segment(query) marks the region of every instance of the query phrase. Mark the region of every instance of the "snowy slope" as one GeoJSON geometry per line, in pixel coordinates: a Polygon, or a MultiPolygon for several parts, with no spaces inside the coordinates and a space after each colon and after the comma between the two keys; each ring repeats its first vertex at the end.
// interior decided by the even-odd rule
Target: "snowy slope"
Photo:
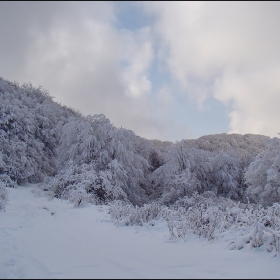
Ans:
{"type": "Polygon", "coordinates": [[[171,240],[165,222],[158,222],[155,226],[143,227],[118,227],[110,221],[110,217],[107,213],[107,206],[97,206],[89,204],[81,208],[74,208],[72,204],[56,199],[49,201],[43,197],[34,197],[33,186],[9,189],[9,195],[10,201],[5,212],[0,212],[0,278],[142,278],[280,278],[280,258],[274,258],[264,251],[232,250],[225,249],[225,242],[221,240],[211,243],[189,233],[186,240],[171,240]]]}

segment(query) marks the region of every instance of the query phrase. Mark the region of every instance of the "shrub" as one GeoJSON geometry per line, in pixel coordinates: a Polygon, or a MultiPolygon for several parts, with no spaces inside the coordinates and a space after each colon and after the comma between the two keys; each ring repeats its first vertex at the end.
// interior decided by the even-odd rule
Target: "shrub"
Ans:
{"type": "Polygon", "coordinates": [[[0,211],[5,211],[5,208],[8,202],[8,191],[4,182],[0,181],[0,211]]]}

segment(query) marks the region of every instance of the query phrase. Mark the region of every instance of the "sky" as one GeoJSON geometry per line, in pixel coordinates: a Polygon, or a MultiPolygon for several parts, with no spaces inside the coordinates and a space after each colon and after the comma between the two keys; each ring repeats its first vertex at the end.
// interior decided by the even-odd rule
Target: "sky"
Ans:
{"type": "Polygon", "coordinates": [[[150,139],[166,140],[175,142],[184,139],[194,139],[204,135],[220,133],[253,133],[276,137],[280,129],[277,121],[280,117],[280,19],[280,2],[247,2],[193,2],[189,1],[177,2],[153,2],[53,1],[16,2],[0,1],[0,77],[20,83],[30,82],[35,86],[41,86],[48,91],[55,101],[80,111],[84,115],[105,114],[116,127],[123,127],[134,131],[137,135],[150,139]]]}

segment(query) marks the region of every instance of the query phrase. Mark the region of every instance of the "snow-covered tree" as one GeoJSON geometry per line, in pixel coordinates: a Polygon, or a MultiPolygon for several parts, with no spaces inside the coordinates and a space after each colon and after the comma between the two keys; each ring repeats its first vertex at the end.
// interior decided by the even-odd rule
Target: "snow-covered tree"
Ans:
{"type": "Polygon", "coordinates": [[[100,203],[117,199],[128,200],[135,205],[142,205],[149,201],[160,199],[164,204],[172,204],[183,197],[191,195],[196,192],[214,191],[217,195],[242,200],[247,186],[246,194],[252,201],[270,204],[279,200],[279,167],[280,163],[279,148],[268,147],[265,142],[269,137],[258,135],[221,134],[204,136],[194,140],[183,140],[177,143],[142,138],[136,135],[131,130],[115,127],[103,114],[84,116],[78,112],[54,102],[48,92],[40,87],[34,87],[30,82],[20,86],[16,83],[0,78],[0,180],[8,187],[27,182],[41,182],[45,179],[44,187],[49,182],[48,190],[55,196],[72,200],[75,194],[85,195],[84,201],[96,201],[100,203]]]}
{"type": "Polygon", "coordinates": [[[60,166],[63,167],[68,161],[72,161],[74,165],[89,164],[93,163],[103,186],[109,186],[117,188],[121,188],[125,192],[132,203],[140,204],[145,202],[145,191],[142,187],[146,181],[145,175],[149,170],[149,164],[147,160],[140,155],[138,144],[139,142],[135,134],[131,131],[121,128],[115,128],[104,115],[96,115],[83,118],[72,118],[63,126],[62,131],[61,143],[58,150],[60,166]]]}
{"type": "Polygon", "coordinates": [[[68,118],[76,113],[64,108],[52,100],[47,91],[34,87],[30,83],[20,86],[16,83],[12,83],[0,78],[0,144],[3,164],[0,169],[0,174],[6,174],[14,181],[18,183],[27,182],[38,182],[42,181],[45,175],[54,175],[56,168],[56,148],[59,142],[61,125],[66,122],[68,118]]]}
{"type": "Polygon", "coordinates": [[[187,195],[190,195],[196,191],[200,191],[201,187],[200,183],[195,174],[190,170],[191,166],[190,160],[191,156],[188,149],[181,143],[177,143],[177,145],[170,148],[166,155],[166,163],[155,170],[154,170],[152,178],[153,188],[157,195],[161,197],[160,201],[165,204],[170,204],[174,203],[177,199],[181,198],[187,195]]]}
{"type": "Polygon", "coordinates": [[[275,202],[280,202],[280,146],[278,138],[273,138],[271,141],[268,149],[260,153],[256,158],[250,165],[245,175],[246,181],[248,188],[246,194],[252,201],[260,203],[264,205],[270,205],[275,202]]]}
{"type": "Polygon", "coordinates": [[[212,186],[210,190],[215,191],[219,195],[226,197],[233,198],[235,199],[240,198],[241,194],[240,178],[242,173],[239,160],[236,157],[232,156],[228,153],[220,151],[212,158],[211,164],[212,162],[212,170],[209,176],[209,179],[212,186]]]}

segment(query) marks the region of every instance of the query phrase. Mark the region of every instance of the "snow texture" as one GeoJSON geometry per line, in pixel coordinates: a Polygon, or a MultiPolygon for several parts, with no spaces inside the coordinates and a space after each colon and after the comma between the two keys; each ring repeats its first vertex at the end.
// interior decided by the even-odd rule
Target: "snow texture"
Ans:
{"type": "Polygon", "coordinates": [[[143,226],[118,226],[112,222],[111,217],[108,213],[109,206],[88,204],[78,207],[66,201],[55,198],[51,200],[39,194],[36,186],[29,185],[24,187],[9,188],[9,202],[5,211],[0,212],[0,278],[16,279],[39,278],[90,278],[94,279],[117,278],[218,278],[280,278],[280,259],[269,254],[261,248],[236,250],[228,250],[226,241],[232,240],[233,236],[228,235],[214,242],[210,242],[204,238],[200,238],[189,231],[186,235],[185,240],[172,237],[169,232],[167,223],[159,219],[143,226]]]}

